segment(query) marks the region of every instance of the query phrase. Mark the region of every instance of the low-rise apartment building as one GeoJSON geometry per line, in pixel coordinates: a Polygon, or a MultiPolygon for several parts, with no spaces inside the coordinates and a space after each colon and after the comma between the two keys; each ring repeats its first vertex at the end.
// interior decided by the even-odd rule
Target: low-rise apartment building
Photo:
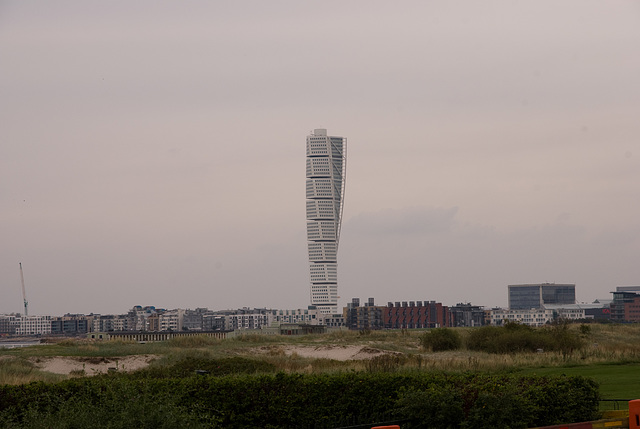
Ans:
{"type": "Polygon", "coordinates": [[[369,298],[367,302],[361,307],[359,298],[353,298],[352,300],[343,311],[346,327],[352,330],[378,330],[384,328],[384,307],[376,306],[374,302],[374,298],[369,298]]]}
{"type": "Polygon", "coordinates": [[[51,333],[55,335],[83,335],[89,332],[93,324],[93,316],[87,316],[80,314],[66,314],[61,317],[51,317],[51,333]]]}
{"type": "Polygon", "coordinates": [[[18,325],[17,318],[20,317],[13,314],[8,315],[0,315],[0,336],[6,336],[15,335],[18,325]]]}
{"type": "Polygon", "coordinates": [[[324,316],[316,306],[309,306],[305,309],[281,310],[274,309],[269,311],[271,314],[271,322],[281,324],[296,324],[319,325],[324,323],[324,316]]]}
{"type": "Polygon", "coordinates": [[[491,324],[495,326],[501,326],[506,322],[515,322],[524,324],[529,326],[538,327],[552,322],[555,318],[556,313],[553,309],[537,308],[533,309],[491,309],[491,324]]]}
{"type": "Polygon", "coordinates": [[[468,327],[481,326],[485,325],[485,311],[483,307],[471,305],[470,303],[459,303],[455,306],[448,307],[449,319],[450,319],[449,326],[454,327],[468,327]]]}
{"type": "Polygon", "coordinates": [[[15,335],[46,335],[51,334],[51,316],[22,316],[17,319],[18,324],[15,335]]]}

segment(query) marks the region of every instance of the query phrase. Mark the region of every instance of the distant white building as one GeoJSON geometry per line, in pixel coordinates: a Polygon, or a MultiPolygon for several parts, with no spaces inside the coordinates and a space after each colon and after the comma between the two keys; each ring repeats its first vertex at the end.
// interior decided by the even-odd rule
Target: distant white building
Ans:
{"type": "Polygon", "coordinates": [[[203,330],[203,315],[209,311],[205,308],[197,308],[194,310],[186,309],[183,316],[182,326],[182,330],[197,331],[203,330]]]}
{"type": "Polygon", "coordinates": [[[226,321],[224,315],[218,314],[212,311],[207,311],[202,316],[202,322],[203,330],[206,331],[222,330],[226,330],[226,321]]]}
{"type": "Polygon", "coordinates": [[[346,320],[344,314],[334,314],[332,315],[325,315],[322,323],[328,328],[346,328],[346,320]]]}
{"type": "Polygon", "coordinates": [[[499,326],[503,325],[505,321],[512,322],[516,322],[535,327],[542,326],[554,320],[556,312],[551,309],[537,308],[539,309],[521,309],[491,309],[491,324],[495,326],[499,326]]]}
{"type": "Polygon", "coordinates": [[[270,312],[271,319],[270,323],[283,324],[291,324],[295,323],[298,324],[319,325],[324,323],[324,317],[321,313],[320,310],[313,306],[310,306],[306,309],[282,310],[269,310],[270,312]]]}
{"type": "Polygon", "coordinates": [[[259,312],[255,313],[246,313],[225,315],[225,328],[228,330],[234,330],[257,329],[270,326],[270,315],[263,312],[259,312]]]}
{"type": "Polygon", "coordinates": [[[157,314],[156,308],[153,306],[147,306],[143,307],[139,305],[135,305],[127,314],[126,329],[134,331],[147,331],[149,328],[148,318],[153,315],[157,314]]]}
{"type": "Polygon", "coordinates": [[[167,311],[159,315],[159,325],[160,331],[181,331],[183,327],[183,323],[185,311],[184,309],[177,309],[173,310],[167,311]]]}
{"type": "Polygon", "coordinates": [[[555,313],[555,317],[559,319],[572,320],[578,320],[588,318],[585,314],[585,306],[592,309],[593,305],[573,304],[569,305],[545,305],[544,308],[548,310],[553,310],[555,313]]]}
{"type": "Polygon", "coordinates": [[[52,319],[51,316],[23,316],[16,318],[17,324],[16,335],[42,335],[51,334],[51,323],[52,319]]]}
{"type": "Polygon", "coordinates": [[[123,315],[121,316],[116,316],[112,321],[113,330],[116,331],[127,331],[131,328],[129,328],[127,318],[123,315]]]}
{"type": "Polygon", "coordinates": [[[126,315],[95,315],[92,322],[92,332],[101,332],[120,331],[124,331],[128,330],[128,326],[127,319],[126,315]]]}

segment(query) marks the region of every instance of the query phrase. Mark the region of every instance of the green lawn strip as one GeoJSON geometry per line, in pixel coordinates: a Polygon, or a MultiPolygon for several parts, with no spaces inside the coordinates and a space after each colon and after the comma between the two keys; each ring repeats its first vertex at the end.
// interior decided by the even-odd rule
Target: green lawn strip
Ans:
{"type": "Polygon", "coordinates": [[[568,367],[529,368],[516,371],[515,374],[530,375],[562,375],[573,376],[577,375],[591,378],[599,384],[599,391],[603,399],[640,399],[640,364],[604,364],[600,365],[592,365],[568,367]]]}

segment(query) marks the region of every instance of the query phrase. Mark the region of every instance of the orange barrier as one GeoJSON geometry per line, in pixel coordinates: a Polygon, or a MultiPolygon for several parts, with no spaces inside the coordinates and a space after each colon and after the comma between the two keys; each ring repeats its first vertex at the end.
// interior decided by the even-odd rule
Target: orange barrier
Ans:
{"type": "Polygon", "coordinates": [[[640,429],[640,400],[630,400],[629,403],[629,429],[640,429]]]}

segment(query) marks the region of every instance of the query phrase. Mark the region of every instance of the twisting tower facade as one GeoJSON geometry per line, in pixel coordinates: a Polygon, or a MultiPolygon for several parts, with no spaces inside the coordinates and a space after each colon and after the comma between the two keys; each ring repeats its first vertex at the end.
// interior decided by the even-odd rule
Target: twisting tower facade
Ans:
{"type": "Polygon", "coordinates": [[[336,314],[338,310],[337,273],[337,254],[341,225],[345,184],[346,158],[346,138],[327,135],[327,129],[316,129],[306,138],[306,209],[308,250],[310,267],[311,301],[323,314],[336,314]]]}

